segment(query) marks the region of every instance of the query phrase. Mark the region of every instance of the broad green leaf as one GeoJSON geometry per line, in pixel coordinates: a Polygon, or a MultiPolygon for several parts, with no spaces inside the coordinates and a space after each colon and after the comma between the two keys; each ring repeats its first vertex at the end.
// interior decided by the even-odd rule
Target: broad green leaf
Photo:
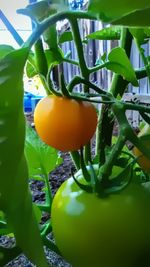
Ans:
{"type": "Polygon", "coordinates": [[[13,47],[9,45],[4,45],[6,44],[2,45],[4,44],[0,45],[0,60],[2,58],[14,50],[14,48],[13,47]]]}
{"type": "Polygon", "coordinates": [[[148,37],[150,37],[150,28],[141,28],[133,27],[128,29],[130,30],[130,31],[133,36],[138,42],[140,45],[145,43],[145,41],[148,41],[148,37]]]}
{"type": "Polygon", "coordinates": [[[138,81],[137,81],[135,73],[130,61],[127,56],[125,50],[119,47],[115,47],[117,48],[112,49],[108,56],[108,62],[105,63],[106,68],[116,73],[121,75],[125,79],[130,82],[135,86],[138,86],[138,81]]]}
{"type": "Polygon", "coordinates": [[[137,40],[140,45],[144,43],[145,39],[147,36],[145,33],[144,28],[139,28],[133,27],[129,29],[134,38],[137,40]]]}
{"type": "Polygon", "coordinates": [[[31,78],[38,74],[37,70],[36,69],[33,64],[32,64],[28,61],[27,60],[26,69],[26,76],[27,74],[28,78],[31,78]]]}
{"type": "MultiPolygon", "coordinates": [[[[149,0],[138,0],[134,1],[124,0],[121,1],[117,0],[108,0],[90,0],[88,9],[92,14],[96,14],[98,18],[105,22],[111,22],[120,18],[134,11],[144,9],[150,6],[150,4],[149,0]]],[[[136,17],[136,22],[138,19],[140,23],[140,21],[139,17],[136,17]]]]}
{"type": "Polygon", "coordinates": [[[145,10],[145,8],[141,10],[135,11],[134,12],[124,16],[121,18],[117,19],[113,21],[112,20],[112,24],[116,25],[120,25],[134,27],[149,27],[150,25],[150,4],[145,10]]]}
{"type": "MultiPolygon", "coordinates": [[[[57,12],[57,8],[56,5],[52,5],[49,1],[41,1],[34,3],[30,4],[24,9],[22,9],[18,10],[18,13],[24,14],[32,18],[32,20],[37,22],[41,22],[45,19],[54,14],[57,12]]],[[[57,35],[56,24],[53,25],[48,27],[43,33],[43,37],[44,41],[48,44],[49,48],[57,49],[57,35]]]]}
{"type": "Polygon", "coordinates": [[[147,28],[143,28],[144,32],[147,37],[150,37],[150,28],[149,27],[147,28]]]}
{"type": "Polygon", "coordinates": [[[22,9],[18,9],[17,12],[17,13],[26,15],[34,19],[40,20],[40,21],[44,19],[46,17],[50,10],[50,4],[49,6],[48,1],[38,1],[38,2],[27,5],[26,8],[22,9]]]}
{"type": "Polygon", "coordinates": [[[47,173],[47,174],[56,168],[62,161],[59,155],[58,156],[58,151],[42,142],[36,133],[35,130],[28,126],[26,128],[26,133],[25,152],[28,164],[30,178],[32,178],[36,179],[37,176],[39,181],[39,175],[43,175],[43,171],[47,173]]]}
{"type": "Polygon", "coordinates": [[[117,27],[112,26],[111,27],[105,28],[101,30],[94,32],[86,36],[87,39],[91,39],[104,40],[118,40],[120,39],[121,29],[122,28],[115,26],[117,27]]]}
{"type": "Polygon", "coordinates": [[[45,53],[47,60],[49,68],[52,64],[56,65],[59,64],[63,62],[63,58],[64,56],[63,52],[60,48],[58,49],[47,49],[46,48],[45,53]]]}
{"type": "Polygon", "coordinates": [[[73,40],[73,36],[71,31],[67,31],[63,32],[59,37],[59,39],[58,43],[61,44],[65,42],[68,42],[73,40]]]}

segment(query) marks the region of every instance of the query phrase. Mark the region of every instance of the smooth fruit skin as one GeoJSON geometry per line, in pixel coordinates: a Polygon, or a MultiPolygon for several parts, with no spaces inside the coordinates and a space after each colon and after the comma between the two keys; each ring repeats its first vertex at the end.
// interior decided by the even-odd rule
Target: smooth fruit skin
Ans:
{"type": "Polygon", "coordinates": [[[97,116],[96,111],[94,106],[88,102],[78,101],[64,97],[60,97],[53,95],[51,95],[46,97],[39,101],[35,109],[34,116],[34,121],[36,130],[41,139],[47,144],[57,149],[65,152],[68,151],[74,151],[79,149],[90,141],[95,132],[97,124],[97,116]]]}
{"type": "MultiPolygon", "coordinates": [[[[125,189],[119,193],[110,195],[105,198],[100,198],[95,194],[86,193],[78,187],[72,178],[70,178],[64,182],[58,190],[54,198],[52,205],[52,212],[51,214],[53,231],[56,243],[64,258],[74,267],[146,267],[150,266],[150,259],[149,259],[148,265],[138,265],[139,260],[145,251],[149,256],[150,248],[150,191],[142,185],[132,183],[125,189]]],[[[81,182],[83,178],[80,171],[76,176],[81,182]]]]}

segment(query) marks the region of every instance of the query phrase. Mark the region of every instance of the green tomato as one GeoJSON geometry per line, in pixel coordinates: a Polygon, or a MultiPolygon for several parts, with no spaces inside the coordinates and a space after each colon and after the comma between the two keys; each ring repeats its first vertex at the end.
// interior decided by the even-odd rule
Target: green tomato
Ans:
{"type": "MultiPolygon", "coordinates": [[[[54,198],[52,205],[52,223],[53,231],[56,243],[62,254],[65,259],[72,264],[73,267],[117,267],[150,266],[150,259],[148,265],[138,265],[139,261],[144,251],[149,255],[150,249],[150,191],[145,187],[139,184],[132,183],[122,191],[118,193],[110,195],[104,198],[99,197],[93,193],[88,193],[80,189],[71,177],[61,185],[54,198]]],[[[83,178],[80,170],[75,176],[81,182],[83,182],[83,178]]]]}

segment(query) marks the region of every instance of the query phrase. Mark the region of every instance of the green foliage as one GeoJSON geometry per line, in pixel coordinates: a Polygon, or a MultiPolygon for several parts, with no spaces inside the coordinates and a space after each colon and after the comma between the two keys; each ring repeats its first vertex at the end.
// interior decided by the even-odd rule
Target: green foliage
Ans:
{"type": "Polygon", "coordinates": [[[62,158],[59,156],[57,151],[44,143],[43,143],[37,135],[34,129],[33,130],[30,126],[26,126],[26,135],[25,150],[25,154],[27,159],[29,172],[29,177],[33,179],[42,180],[43,180],[42,175],[44,173],[48,174],[55,169],[58,165],[62,163],[62,158]]]}
{"type": "Polygon", "coordinates": [[[9,45],[0,45],[0,59],[7,55],[8,54],[15,49],[11,46],[9,45]]]}
{"type": "Polygon", "coordinates": [[[149,0],[145,0],[141,1],[142,0],[136,0],[132,1],[124,0],[121,2],[118,0],[114,0],[112,5],[112,0],[91,0],[89,4],[89,6],[88,10],[95,15],[100,19],[105,22],[112,22],[119,25],[126,25],[130,26],[134,25],[141,26],[149,26],[150,24],[149,10],[150,6],[149,0]]]}
{"type": "Polygon", "coordinates": [[[105,40],[119,40],[120,38],[121,32],[121,28],[116,26],[116,27],[114,26],[110,26],[112,27],[108,27],[92,33],[86,36],[87,39],[105,40]]]}
{"type": "Polygon", "coordinates": [[[124,79],[131,82],[134,86],[138,86],[138,82],[136,78],[135,72],[132,66],[130,61],[127,56],[125,50],[119,47],[115,47],[117,48],[112,49],[108,56],[108,62],[105,63],[105,67],[110,70],[118,74],[122,75],[124,79]]]}
{"type": "Polygon", "coordinates": [[[0,170],[0,191],[1,199],[0,208],[5,214],[8,226],[14,234],[17,243],[20,249],[22,249],[30,260],[42,267],[47,265],[46,260],[45,259],[37,223],[32,206],[32,201],[28,186],[28,173],[27,166],[24,154],[25,124],[23,109],[23,71],[25,63],[26,62],[29,50],[28,48],[21,48],[23,49],[16,50],[10,53],[0,61],[0,90],[1,94],[0,101],[0,118],[1,124],[0,141],[0,163],[1,161],[0,170]],[[36,244],[36,252],[38,249],[38,253],[35,253],[34,241],[36,244]]]}
{"type": "Polygon", "coordinates": [[[61,44],[65,42],[68,42],[73,40],[73,36],[71,31],[64,31],[59,37],[58,43],[61,44]]]}
{"type": "Polygon", "coordinates": [[[135,11],[114,21],[113,22],[114,25],[133,26],[131,27],[149,27],[150,25],[150,19],[149,15],[150,11],[150,6],[147,6],[149,7],[139,10],[135,11]]]}
{"type": "Polygon", "coordinates": [[[136,27],[132,28],[129,29],[134,38],[137,40],[140,45],[144,44],[144,43],[148,42],[150,35],[150,28],[134,28],[136,27]]]}

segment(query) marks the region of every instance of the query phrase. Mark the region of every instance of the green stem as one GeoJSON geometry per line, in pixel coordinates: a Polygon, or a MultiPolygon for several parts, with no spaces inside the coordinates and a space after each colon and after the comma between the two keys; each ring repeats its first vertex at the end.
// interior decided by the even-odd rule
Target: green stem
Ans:
{"type": "Polygon", "coordinates": [[[126,110],[124,104],[120,102],[116,103],[112,105],[112,108],[115,115],[117,119],[120,126],[120,128],[122,132],[122,136],[126,136],[126,140],[130,141],[133,145],[139,149],[144,155],[150,159],[150,152],[149,148],[145,146],[137,136],[132,128],[129,123],[126,117],[125,112],[126,110]]]}
{"type": "MultiPolygon", "coordinates": [[[[110,91],[113,95],[115,97],[117,97],[118,93],[121,97],[122,96],[128,84],[128,81],[124,80],[123,77],[117,74],[114,74],[111,86],[110,91]]],[[[132,39],[133,39],[131,34],[127,28],[122,28],[121,34],[120,45],[121,48],[125,49],[127,55],[130,59],[131,47],[132,43],[132,39]]]]}
{"type": "Polygon", "coordinates": [[[77,66],[79,65],[79,62],[68,58],[63,58],[63,61],[77,66]]]}
{"type": "MultiPolygon", "coordinates": [[[[96,135],[96,148],[95,152],[99,157],[101,162],[104,163],[105,159],[105,147],[106,145],[110,146],[111,145],[112,133],[114,124],[114,120],[113,116],[110,112],[110,110],[107,106],[103,105],[99,113],[98,124],[96,135]]],[[[110,90],[108,91],[115,97],[117,97],[118,93],[121,97],[122,96],[128,84],[128,82],[127,81],[123,79],[123,77],[117,74],[114,74],[113,77],[110,90]]],[[[128,30],[129,29],[123,28],[122,29],[121,33],[120,46],[121,48],[126,49],[125,50],[127,54],[130,58],[130,54],[132,42],[132,36],[128,30]]]]}
{"type": "Polygon", "coordinates": [[[136,44],[142,59],[146,70],[146,72],[150,83],[150,69],[148,60],[145,55],[144,52],[144,50],[139,43],[138,40],[135,39],[136,44]]]}
{"type": "Polygon", "coordinates": [[[43,47],[42,39],[40,37],[39,40],[35,43],[34,48],[36,62],[37,68],[39,73],[43,75],[45,78],[46,76],[48,71],[48,67],[46,58],[43,47]]]}
{"type": "MultiPolygon", "coordinates": [[[[32,46],[39,38],[48,27],[58,22],[59,21],[66,19],[70,20],[72,17],[78,19],[76,18],[83,19],[97,20],[96,16],[94,16],[88,13],[89,12],[79,11],[65,11],[53,15],[46,19],[42,22],[37,24],[37,26],[33,31],[33,32],[28,39],[24,44],[23,46],[26,47],[32,47],[32,46]]],[[[20,10],[20,12],[17,12],[23,14],[24,12],[24,10],[20,10]]]]}
{"type": "MultiPolygon", "coordinates": [[[[79,29],[78,22],[76,18],[72,17],[71,19],[70,17],[70,22],[73,34],[73,38],[76,46],[79,62],[79,64],[82,76],[85,80],[89,80],[89,73],[86,62],[85,61],[84,53],[83,48],[82,42],[79,29]]],[[[88,88],[86,88],[85,92],[88,91],[88,88]]]]}
{"type": "MultiPolygon", "coordinates": [[[[76,46],[78,56],[79,64],[80,69],[82,77],[86,80],[89,81],[89,71],[85,60],[83,48],[82,42],[79,29],[78,22],[76,18],[72,17],[70,18],[70,22],[73,34],[73,38],[76,46]]],[[[91,161],[91,146],[90,141],[85,147],[84,151],[84,155],[86,164],[88,164],[88,161],[91,161]]],[[[84,92],[89,92],[89,87],[86,85],[84,85],[84,92]]]]}
{"type": "Polygon", "coordinates": [[[44,167],[42,165],[42,173],[43,173],[46,186],[47,191],[46,192],[46,206],[49,206],[49,212],[51,209],[52,199],[52,195],[50,187],[48,174],[46,172],[44,167]]]}
{"type": "Polygon", "coordinates": [[[80,168],[80,155],[78,151],[74,151],[70,153],[72,159],[77,170],[81,169],[80,168]]]}
{"type": "Polygon", "coordinates": [[[145,67],[137,69],[135,69],[135,72],[137,79],[141,79],[147,77],[147,73],[145,67]]]}
{"type": "Polygon", "coordinates": [[[50,76],[51,74],[52,68],[53,67],[49,68],[47,76],[47,81],[49,89],[49,93],[48,94],[52,93],[53,94],[57,96],[61,96],[63,95],[59,92],[55,90],[57,89],[55,89],[52,81],[50,76]]]}
{"type": "Polygon", "coordinates": [[[111,174],[113,166],[116,160],[120,154],[124,145],[126,140],[126,136],[125,136],[123,131],[121,130],[118,138],[116,143],[113,148],[108,158],[107,158],[106,162],[100,169],[100,174],[102,178],[101,183],[104,187],[107,187],[109,180],[109,178],[111,174]]]}
{"type": "Polygon", "coordinates": [[[127,110],[134,110],[143,112],[150,113],[150,107],[145,106],[136,104],[128,103],[122,103],[124,104],[124,108],[127,110]]]}
{"type": "Polygon", "coordinates": [[[98,71],[104,68],[105,68],[106,64],[106,63],[103,64],[94,66],[94,67],[88,69],[90,74],[98,71]]]}
{"type": "Polygon", "coordinates": [[[75,76],[71,81],[68,86],[68,91],[71,92],[72,92],[74,87],[79,84],[84,84],[88,86],[88,87],[93,89],[96,92],[101,95],[109,98],[110,94],[109,94],[104,90],[100,88],[94,84],[89,81],[85,79],[80,77],[81,76],[75,76]]]}

